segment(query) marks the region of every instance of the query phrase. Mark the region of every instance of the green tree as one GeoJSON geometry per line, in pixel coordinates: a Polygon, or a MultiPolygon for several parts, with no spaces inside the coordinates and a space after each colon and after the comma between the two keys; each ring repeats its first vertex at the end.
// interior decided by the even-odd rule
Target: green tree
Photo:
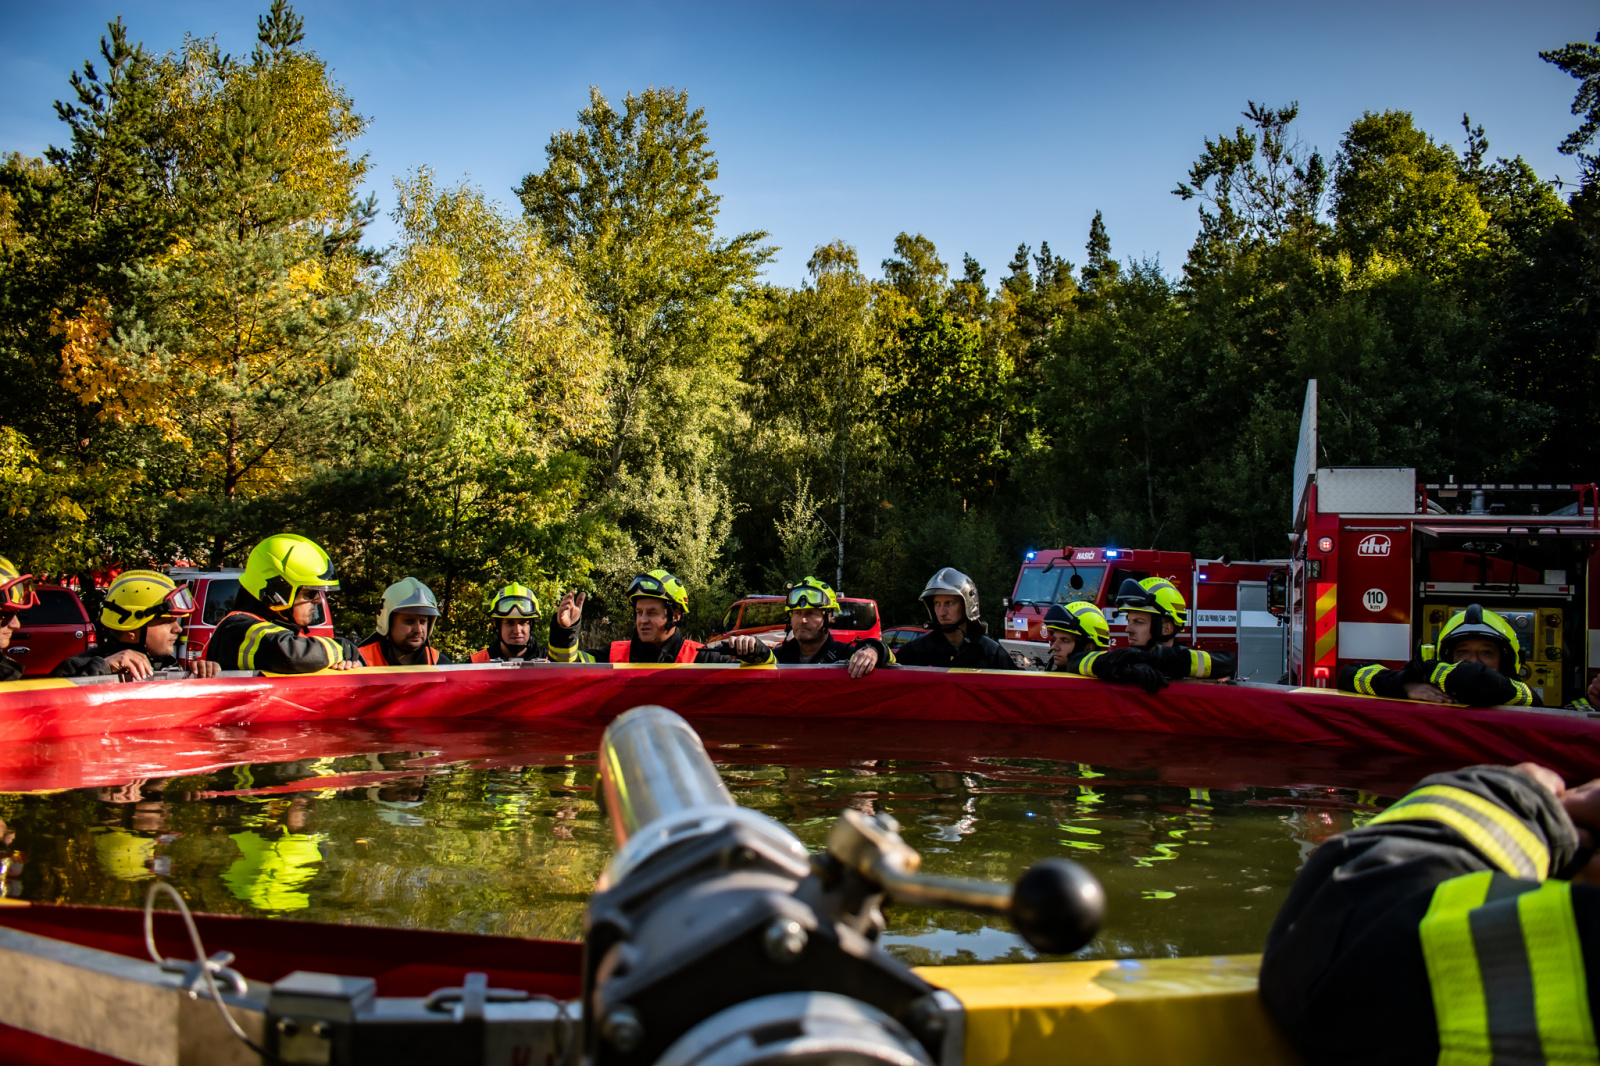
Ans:
{"type": "Polygon", "coordinates": [[[687,92],[654,88],[627,97],[620,113],[594,88],[576,129],[557,132],[546,146],[546,169],[526,176],[517,190],[528,216],[583,281],[584,291],[605,322],[616,359],[609,395],[608,470],[614,479],[630,451],[647,456],[662,438],[681,434],[696,412],[671,401],[704,401],[720,412],[715,388],[697,388],[682,381],[731,361],[740,332],[729,298],[751,282],[772,253],[761,230],[718,240],[714,227],[721,198],[710,191],[719,167],[710,147],[703,109],[690,109],[687,92]]]}

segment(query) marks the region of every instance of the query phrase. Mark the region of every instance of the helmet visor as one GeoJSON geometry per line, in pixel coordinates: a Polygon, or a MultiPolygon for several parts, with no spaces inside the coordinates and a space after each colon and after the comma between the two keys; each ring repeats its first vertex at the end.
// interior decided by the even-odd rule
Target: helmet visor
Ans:
{"type": "Polygon", "coordinates": [[[21,575],[0,587],[0,613],[16,613],[38,605],[36,583],[32,575],[21,575]]]}
{"type": "Polygon", "coordinates": [[[630,599],[641,597],[659,598],[671,602],[672,598],[668,592],[664,582],[647,573],[635,578],[628,590],[628,595],[630,599]]]}
{"type": "Polygon", "coordinates": [[[532,618],[537,617],[538,613],[537,607],[531,597],[513,595],[499,597],[492,606],[492,616],[498,618],[532,618]]]}
{"type": "Polygon", "coordinates": [[[157,615],[177,617],[184,616],[194,613],[196,606],[189,584],[179,584],[164,598],[157,615]]]}
{"type": "Polygon", "coordinates": [[[791,611],[806,609],[827,609],[827,594],[821,589],[811,586],[797,586],[790,589],[786,598],[786,610],[791,611]]]}

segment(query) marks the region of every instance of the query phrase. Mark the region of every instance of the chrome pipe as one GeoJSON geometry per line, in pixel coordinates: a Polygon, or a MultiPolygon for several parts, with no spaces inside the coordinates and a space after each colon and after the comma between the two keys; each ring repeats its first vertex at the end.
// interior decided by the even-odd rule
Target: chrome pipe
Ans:
{"type": "Polygon", "coordinates": [[[695,732],[680,716],[661,706],[648,705],[632,709],[615,719],[606,729],[601,741],[599,756],[602,796],[618,848],[624,847],[639,829],[656,821],[694,809],[737,806],[695,732]]]}

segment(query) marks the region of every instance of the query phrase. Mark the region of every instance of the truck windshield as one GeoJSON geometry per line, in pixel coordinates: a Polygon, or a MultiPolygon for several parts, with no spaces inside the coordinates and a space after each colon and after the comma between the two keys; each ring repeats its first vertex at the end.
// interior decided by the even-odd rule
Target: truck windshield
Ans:
{"type": "Polygon", "coordinates": [[[1077,566],[1075,571],[1082,580],[1082,588],[1073,588],[1069,582],[1075,568],[1059,565],[1047,572],[1044,567],[1024,567],[1013,598],[1016,601],[1046,604],[1060,602],[1096,602],[1106,569],[1103,565],[1077,566]]]}

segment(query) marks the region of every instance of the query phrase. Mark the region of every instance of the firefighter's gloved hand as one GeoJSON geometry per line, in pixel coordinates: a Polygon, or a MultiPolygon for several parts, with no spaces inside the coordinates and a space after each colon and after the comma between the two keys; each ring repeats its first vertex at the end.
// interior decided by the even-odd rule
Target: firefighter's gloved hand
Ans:
{"type": "Polygon", "coordinates": [[[1168,684],[1166,677],[1158,670],[1147,663],[1140,662],[1130,664],[1122,671],[1126,676],[1120,679],[1139,684],[1149,694],[1156,694],[1168,684]]]}
{"type": "Polygon", "coordinates": [[[1463,662],[1452,664],[1440,679],[1440,686],[1452,699],[1471,706],[1497,706],[1508,702],[1516,696],[1516,691],[1505,676],[1484,664],[1475,662],[1463,662]]]}

